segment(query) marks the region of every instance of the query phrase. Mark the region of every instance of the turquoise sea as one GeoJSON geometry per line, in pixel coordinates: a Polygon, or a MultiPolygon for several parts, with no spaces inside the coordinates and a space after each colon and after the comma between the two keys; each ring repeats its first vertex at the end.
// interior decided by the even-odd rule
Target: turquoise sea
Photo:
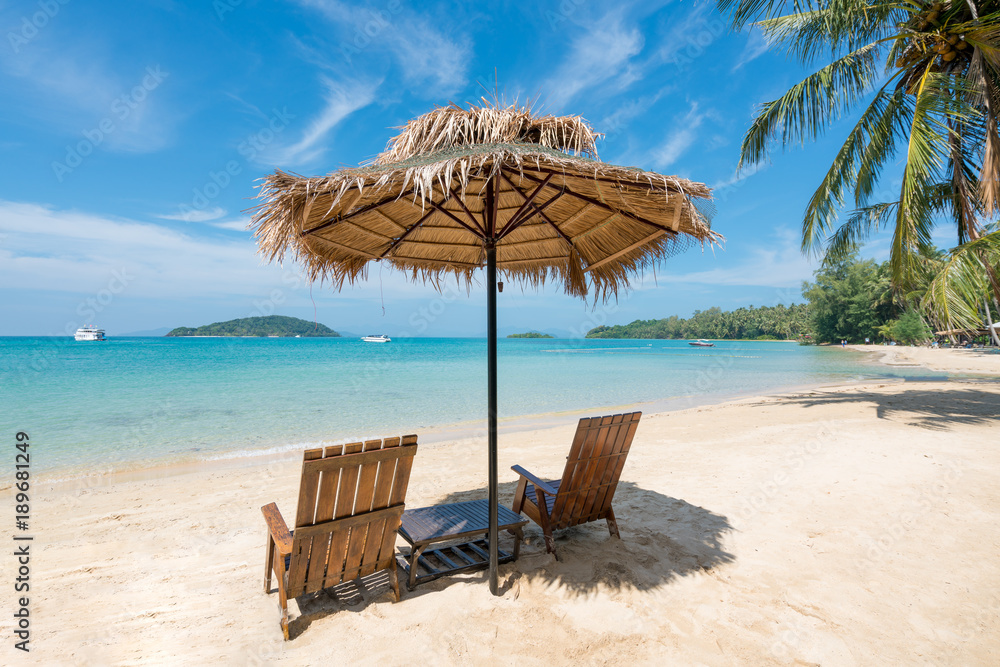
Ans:
{"type": "MultiPolygon", "coordinates": [[[[34,471],[60,476],[138,468],[184,460],[231,458],[299,449],[307,444],[413,432],[460,424],[474,431],[484,423],[486,411],[486,341],[482,339],[398,339],[386,344],[366,343],[356,339],[302,338],[113,338],[103,342],[77,342],[69,338],[0,338],[0,420],[8,437],[23,429],[31,435],[34,471]]],[[[693,348],[684,341],[502,339],[498,345],[500,420],[578,410],[599,414],[610,408],[637,404],[644,410],[677,408],[812,384],[873,378],[940,375],[922,369],[890,368],[871,363],[862,353],[773,342],[718,342],[715,348],[693,348]]]]}

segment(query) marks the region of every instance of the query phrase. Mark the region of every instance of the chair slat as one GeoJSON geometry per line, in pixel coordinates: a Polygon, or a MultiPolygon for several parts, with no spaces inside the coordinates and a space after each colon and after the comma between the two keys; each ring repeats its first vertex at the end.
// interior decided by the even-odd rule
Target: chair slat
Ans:
{"type": "Polygon", "coordinates": [[[567,461],[560,487],[563,491],[556,498],[551,519],[553,527],[557,528],[564,527],[571,518],[578,494],[577,490],[582,483],[586,471],[587,461],[593,451],[600,433],[600,426],[604,418],[593,418],[591,419],[581,419],[578,429],[578,435],[582,435],[578,447],[576,437],[567,461]]]}
{"type": "MultiPolygon", "coordinates": [[[[347,557],[344,567],[344,577],[349,580],[362,576],[360,573],[369,526],[365,523],[352,529],[348,548],[347,557]]],[[[360,468],[354,511],[355,515],[370,512],[379,462],[375,461],[363,464],[360,468]]],[[[381,449],[382,441],[378,440],[364,442],[364,451],[368,452],[381,449]]]]}
{"type": "MultiPolygon", "coordinates": [[[[269,587],[271,572],[279,576],[279,599],[283,612],[282,627],[287,638],[287,598],[321,590],[387,568],[398,596],[395,562],[395,536],[404,508],[403,503],[418,437],[411,435],[400,437],[305,450],[296,518],[287,565],[269,536],[268,577],[264,584],[269,587]]],[[[265,519],[273,506],[264,506],[265,519]]]]}
{"type": "Polygon", "coordinates": [[[542,526],[548,552],[555,552],[552,530],[606,518],[611,535],[618,536],[618,530],[611,504],[642,413],[636,412],[596,418],[584,418],[579,421],[561,479],[558,484],[550,482],[557,490],[554,497],[548,494],[538,497],[530,473],[527,478],[523,470],[514,501],[514,510],[523,512],[542,526]]]}
{"type": "Polygon", "coordinates": [[[306,525],[314,522],[316,500],[320,476],[318,472],[313,471],[308,468],[308,461],[322,458],[322,449],[313,449],[305,452],[298,504],[296,514],[296,521],[295,526],[306,525]]]}
{"type": "MultiPolygon", "coordinates": [[[[390,497],[390,507],[402,503],[405,497],[413,461],[412,456],[403,456],[397,462],[390,497]]],[[[401,448],[405,449],[409,446],[416,445],[417,440],[417,436],[413,435],[409,435],[402,438],[401,448]]]]}
{"type": "Polygon", "coordinates": [[[609,424],[602,427],[602,435],[599,439],[599,444],[590,460],[588,471],[584,484],[587,488],[586,494],[581,492],[581,501],[574,510],[574,514],[578,516],[586,516],[595,512],[594,507],[600,494],[603,498],[604,493],[600,493],[609,461],[616,456],[621,442],[619,434],[628,427],[623,427],[623,420],[628,415],[615,415],[609,424]]]}
{"type": "Polygon", "coordinates": [[[609,466],[608,487],[604,495],[600,500],[601,507],[605,509],[610,508],[628,454],[636,432],[642,412],[631,413],[627,426],[620,435],[621,441],[618,453],[618,457],[614,460],[615,464],[613,469],[609,466]]]}

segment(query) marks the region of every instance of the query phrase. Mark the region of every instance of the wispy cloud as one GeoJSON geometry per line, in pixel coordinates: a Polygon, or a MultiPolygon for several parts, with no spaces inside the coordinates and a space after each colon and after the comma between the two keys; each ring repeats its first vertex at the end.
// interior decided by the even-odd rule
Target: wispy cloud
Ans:
{"type": "Polygon", "coordinates": [[[724,20],[714,9],[711,3],[702,3],[693,6],[687,14],[671,21],[669,29],[660,37],[658,46],[643,66],[652,66],[664,63],[672,63],[675,67],[697,71],[697,63],[712,43],[727,33],[728,29],[724,20]]]}
{"type": "Polygon", "coordinates": [[[659,168],[666,168],[678,160],[681,156],[698,138],[698,130],[707,114],[699,112],[698,103],[692,103],[689,112],[684,116],[676,120],[674,124],[677,128],[662,144],[653,150],[650,157],[653,164],[659,168]]]}
{"type": "Polygon", "coordinates": [[[426,8],[414,11],[399,3],[390,3],[383,9],[353,6],[334,0],[297,0],[300,5],[315,10],[338,29],[341,38],[338,48],[313,60],[317,64],[341,72],[345,64],[355,70],[371,57],[366,57],[366,52],[386,52],[405,75],[404,81],[414,92],[435,96],[452,94],[466,83],[471,50],[468,40],[447,29],[448,15],[435,22],[426,8]]]}
{"type": "Polygon", "coordinates": [[[221,229],[238,232],[248,232],[248,220],[244,219],[237,219],[237,220],[214,222],[208,223],[212,226],[221,229]]]}
{"type": "MultiPolygon", "coordinates": [[[[620,18],[610,15],[592,23],[591,28],[575,38],[566,56],[542,88],[548,92],[542,101],[556,112],[560,112],[566,104],[585,91],[600,85],[618,76],[628,73],[630,60],[642,51],[644,40],[639,29],[623,26],[620,18]]],[[[636,77],[629,75],[629,82],[634,81],[636,77]]]]}
{"type": "Polygon", "coordinates": [[[723,179],[712,184],[712,189],[716,192],[734,187],[740,184],[746,179],[754,175],[765,168],[767,166],[762,164],[758,164],[741,170],[735,170],[730,176],[723,179]]]}
{"type": "Polygon", "coordinates": [[[131,296],[177,298],[228,295],[259,295],[272,289],[278,281],[278,269],[261,267],[251,240],[201,238],[159,225],[59,209],[32,203],[19,203],[0,200],[0,219],[6,239],[0,247],[0,284],[14,290],[49,290],[85,294],[106,283],[112,271],[124,271],[133,277],[128,290],[131,296]]]}
{"type": "Polygon", "coordinates": [[[165,91],[157,90],[164,81],[169,81],[170,73],[154,63],[118,63],[107,65],[89,49],[72,44],[60,44],[58,48],[47,48],[43,43],[32,43],[32,49],[22,51],[16,58],[0,57],[0,70],[12,78],[9,84],[14,98],[31,105],[32,116],[36,121],[45,122],[68,134],[77,135],[86,132],[100,140],[90,140],[105,150],[132,152],[152,152],[170,144],[174,119],[165,110],[165,91]]]}
{"type": "Polygon", "coordinates": [[[320,77],[326,89],[324,107],[310,123],[299,140],[292,144],[277,148],[267,153],[266,160],[281,165],[299,165],[308,163],[322,157],[328,147],[324,143],[335,128],[345,119],[353,113],[371,104],[375,98],[375,93],[381,82],[337,82],[325,77],[320,77]]]}
{"type": "Polygon", "coordinates": [[[810,280],[814,271],[819,265],[818,260],[806,256],[801,252],[798,231],[788,227],[778,227],[773,231],[769,245],[743,246],[744,258],[737,263],[723,262],[726,253],[719,251],[715,252],[720,264],[728,264],[727,268],[718,268],[682,274],[658,275],[660,281],[692,283],[727,286],[750,286],[792,289],[798,288],[804,280],[810,280]]]}
{"type": "Polygon", "coordinates": [[[466,82],[470,50],[467,43],[457,41],[433,28],[429,20],[413,18],[407,20],[409,26],[405,29],[400,26],[394,26],[391,30],[390,43],[408,80],[416,83],[427,82],[434,84],[441,93],[446,94],[454,92],[466,82]]]}
{"type": "Polygon", "coordinates": [[[182,213],[154,216],[161,219],[189,222],[205,222],[215,220],[226,215],[226,210],[220,207],[213,207],[203,210],[192,210],[194,209],[184,210],[182,213]]]}
{"type": "Polygon", "coordinates": [[[750,34],[743,50],[739,56],[731,71],[736,71],[767,52],[771,47],[760,30],[755,28],[750,34]]]}

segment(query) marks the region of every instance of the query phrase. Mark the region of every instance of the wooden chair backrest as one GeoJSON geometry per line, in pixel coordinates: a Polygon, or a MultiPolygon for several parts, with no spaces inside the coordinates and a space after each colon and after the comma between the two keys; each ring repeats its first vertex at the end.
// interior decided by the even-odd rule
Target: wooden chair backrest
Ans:
{"type": "Polygon", "coordinates": [[[635,412],[601,417],[580,419],[552,510],[550,520],[554,529],[567,527],[600,519],[610,506],[642,412],[635,412]]]}
{"type": "Polygon", "coordinates": [[[417,448],[417,435],[402,436],[309,450],[305,451],[288,577],[287,595],[296,596],[321,590],[387,568],[395,556],[395,532],[399,525],[413,459],[417,448]]]}

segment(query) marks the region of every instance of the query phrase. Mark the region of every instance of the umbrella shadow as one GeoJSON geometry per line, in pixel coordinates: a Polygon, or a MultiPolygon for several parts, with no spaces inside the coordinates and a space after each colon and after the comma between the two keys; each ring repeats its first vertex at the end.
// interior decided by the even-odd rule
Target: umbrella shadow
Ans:
{"type": "Polygon", "coordinates": [[[860,391],[853,391],[804,395],[783,399],[782,403],[802,406],[808,408],[854,403],[875,403],[877,418],[905,423],[930,430],[944,431],[955,425],[973,425],[994,423],[1000,410],[1000,393],[970,387],[948,391],[910,390],[904,389],[896,393],[888,394],[860,391]]]}
{"type": "MultiPolygon", "coordinates": [[[[611,537],[604,520],[555,531],[554,535],[559,558],[547,553],[541,528],[530,521],[524,528],[524,539],[518,561],[501,567],[502,590],[509,590],[521,577],[563,587],[569,592],[584,595],[598,588],[649,590],[657,589],[679,578],[734,562],[735,558],[724,546],[724,539],[733,529],[726,516],[623,480],[619,482],[613,503],[621,539],[611,537]]],[[[442,499],[442,504],[487,498],[486,487],[478,489],[454,492],[442,499]]],[[[499,484],[500,504],[510,507],[517,483],[499,484]]],[[[513,538],[503,533],[500,542],[501,550],[511,547],[513,538]]],[[[446,577],[433,582],[441,586],[449,585],[446,577]]],[[[480,572],[475,575],[485,581],[486,573],[480,572]]]]}

